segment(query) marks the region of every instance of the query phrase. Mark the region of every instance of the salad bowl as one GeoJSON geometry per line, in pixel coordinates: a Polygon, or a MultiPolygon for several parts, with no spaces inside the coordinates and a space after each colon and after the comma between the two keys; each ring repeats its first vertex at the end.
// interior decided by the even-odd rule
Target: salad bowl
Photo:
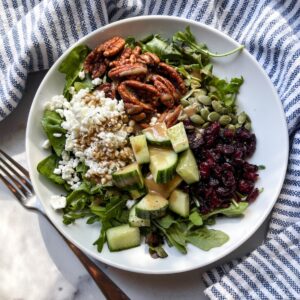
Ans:
{"type": "Polygon", "coordinates": [[[238,107],[240,111],[246,110],[251,119],[253,130],[256,135],[257,141],[256,151],[249,161],[255,165],[265,165],[265,170],[261,170],[257,186],[263,189],[256,201],[251,204],[243,217],[235,218],[220,217],[210,228],[224,231],[229,237],[229,241],[220,247],[205,251],[199,249],[189,244],[187,254],[179,253],[176,249],[165,246],[169,257],[162,259],[154,259],[149,256],[146,246],[142,243],[139,247],[117,252],[110,252],[106,244],[100,253],[92,243],[99,237],[100,226],[98,222],[88,226],[85,219],[76,220],[76,224],[66,225],[62,224],[62,216],[50,206],[51,196],[61,194],[62,190],[39,175],[37,168],[38,163],[48,154],[42,147],[45,137],[42,130],[41,121],[45,107],[45,103],[54,96],[62,94],[65,80],[63,75],[58,70],[61,63],[74,47],[84,44],[92,48],[114,36],[128,37],[132,36],[139,40],[151,34],[159,34],[163,37],[169,38],[176,32],[189,26],[198,41],[204,42],[210,50],[216,53],[226,52],[238,47],[238,43],[223,33],[204,24],[175,17],[155,16],[148,17],[139,17],[123,20],[106,26],[97,30],[82,38],[62,55],[47,73],[37,92],[33,101],[28,120],[26,136],[26,146],[30,175],[35,191],[43,206],[46,213],[63,235],[92,257],[106,264],[128,271],[152,274],[166,274],[177,273],[203,267],[220,259],[229,254],[247,240],[259,227],[267,217],[275,203],[283,183],[287,165],[288,153],[288,136],[285,118],[281,103],[269,78],[252,56],[245,50],[226,57],[212,59],[215,74],[223,78],[243,77],[244,81],[238,97],[238,107]]]}

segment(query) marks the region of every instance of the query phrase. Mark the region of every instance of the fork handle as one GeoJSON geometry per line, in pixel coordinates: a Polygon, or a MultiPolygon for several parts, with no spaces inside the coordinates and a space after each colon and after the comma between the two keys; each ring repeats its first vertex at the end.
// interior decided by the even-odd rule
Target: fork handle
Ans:
{"type": "Polygon", "coordinates": [[[108,300],[131,300],[111,279],[85,254],[74,244],[63,236],[62,234],[55,226],[46,214],[39,210],[39,211],[48,221],[64,240],[72,251],[77,257],[91,276],[96,284],[100,289],[106,298],[108,300]]]}
{"type": "Polygon", "coordinates": [[[105,296],[109,300],[116,300],[120,299],[125,300],[131,300],[112,280],[91,260],[76,246],[71,242],[64,237],[63,238],[73,252],[78,258],[84,266],[94,280],[97,285],[101,290],[105,296]]]}

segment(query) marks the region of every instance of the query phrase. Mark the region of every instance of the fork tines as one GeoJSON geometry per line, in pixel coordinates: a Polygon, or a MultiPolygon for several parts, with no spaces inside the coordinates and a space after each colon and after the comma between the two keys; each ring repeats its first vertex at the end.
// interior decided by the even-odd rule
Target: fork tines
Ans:
{"type": "Polygon", "coordinates": [[[28,171],[26,170],[18,163],[2,150],[0,148],[0,178],[4,183],[19,200],[24,200],[24,198],[29,198],[33,193],[33,189],[30,180],[28,171]]]}

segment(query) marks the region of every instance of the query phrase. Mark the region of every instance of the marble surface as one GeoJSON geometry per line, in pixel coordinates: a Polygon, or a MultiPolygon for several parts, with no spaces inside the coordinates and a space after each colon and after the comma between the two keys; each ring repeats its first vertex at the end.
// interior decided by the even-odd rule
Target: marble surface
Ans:
{"type": "MultiPolygon", "coordinates": [[[[43,219],[32,213],[25,211],[14,199],[14,198],[0,181],[0,205],[1,209],[0,228],[0,300],[58,300],[63,299],[85,300],[104,299],[104,297],[77,259],[50,225],[43,219]]],[[[99,267],[103,269],[124,291],[132,299],[206,299],[203,291],[205,287],[200,276],[205,269],[199,269],[185,273],[170,275],[141,275],[120,270],[98,263],[99,267]]],[[[25,96],[15,111],[6,119],[0,123],[0,147],[15,158],[19,162],[26,167],[25,148],[25,139],[26,123],[30,105],[39,84],[46,72],[30,74],[25,96]]],[[[218,264],[243,255],[256,248],[264,238],[268,221],[267,219],[257,232],[245,243],[230,255],[218,262],[205,268],[210,268],[218,264]]]]}

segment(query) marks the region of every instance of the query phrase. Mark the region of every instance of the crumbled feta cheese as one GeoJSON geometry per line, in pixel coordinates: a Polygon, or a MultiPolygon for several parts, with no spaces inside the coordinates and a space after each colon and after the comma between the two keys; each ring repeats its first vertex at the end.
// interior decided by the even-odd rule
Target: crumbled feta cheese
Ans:
{"type": "Polygon", "coordinates": [[[69,89],[69,93],[72,95],[76,94],[75,93],[75,89],[72,85],[69,89]]]}
{"type": "Polygon", "coordinates": [[[134,200],[127,200],[126,205],[128,209],[131,209],[134,205],[136,201],[134,200]]]}
{"type": "Polygon", "coordinates": [[[151,126],[153,126],[157,123],[158,119],[157,117],[152,117],[149,124],[151,126]]]}
{"type": "Polygon", "coordinates": [[[50,101],[45,103],[45,109],[54,110],[59,109],[64,107],[65,102],[68,102],[67,99],[65,99],[63,95],[57,95],[53,97],[52,97],[50,101]]]}
{"type": "Polygon", "coordinates": [[[78,76],[82,81],[85,77],[85,72],[84,71],[80,71],[78,74],[78,76]]]}
{"type": "Polygon", "coordinates": [[[53,171],[53,174],[58,175],[60,175],[62,172],[63,171],[59,168],[55,168],[53,171]]]}
{"type": "Polygon", "coordinates": [[[58,138],[62,136],[62,133],[53,133],[53,136],[58,138]]]}
{"type": "Polygon", "coordinates": [[[66,197],[62,196],[54,195],[55,196],[51,196],[50,200],[50,204],[53,209],[56,210],[60,209],[65,208],[67,203],[66,201],[66,197]]]}
{"type": "Polygon", "coordinates": [[[49,149],[51,145],[49,139],[47,139],[43,142],[42,147],[44,149],[49,149]]]}
{"type": "Polygon", "coordinates": [[[92,84],[96,86],[101,84],[102,80],[100,78],[96,78],[92,80],[92,84]]]}

